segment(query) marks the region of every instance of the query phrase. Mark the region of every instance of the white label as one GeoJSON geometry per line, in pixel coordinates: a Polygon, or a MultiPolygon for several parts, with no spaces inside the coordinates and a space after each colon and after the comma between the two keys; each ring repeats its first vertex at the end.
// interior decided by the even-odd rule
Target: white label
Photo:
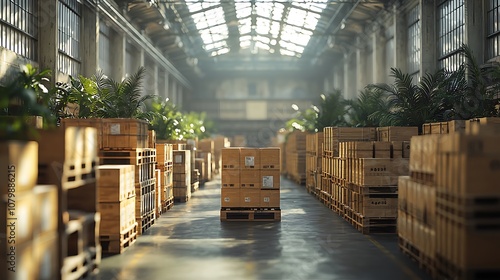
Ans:
{"type": "Polygon", "coordinates": [[[224,197],[224,202],[230,202],[230,198],[228,197],[224,197]]]}
{"type": "Polygon", "coordinates": [[[264,197],[264,202],[268,203],[269,201],[270,203],[270,197],[264,197]]]}
{"type": "Polygon", "coordinates": [[[251,201],[250,197],[245,197],[244,201],[248,203],[248,202],[252,202],[251,201]]]}
{"type": "Polygon", "coordinates": [[[110,127],[110,133],[113,135],[120,134],[120,124],[111,124],[110,127]]]}
{"type": "Polygon", "coordinates": [[[176,155],[175,158],[175,163],[182,163],[183,161],[183,156],[181,155],[176,155]]]}
{"type": "Polygon", "coordinates": [[[263,176],[262,179],[262,187],[265,188],[273,188],[273,176],[263,176]]]}
{"type": "Polygon", "coordinates": [[[245,159],[245,166],[252,166],[256,165],[254,163],[254,157],[252,156],[246,156],[245,159]]]}

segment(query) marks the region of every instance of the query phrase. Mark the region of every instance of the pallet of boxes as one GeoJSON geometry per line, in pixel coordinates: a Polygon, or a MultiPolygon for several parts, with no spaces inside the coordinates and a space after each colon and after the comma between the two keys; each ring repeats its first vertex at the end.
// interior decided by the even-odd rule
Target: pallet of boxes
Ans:
{"type": "Polygon", "coordinates": [[[103,185],[102,191],[107,193],[99,194],[99,202],[105,204],[113,203],[120,204],[113,207],[108,205],[110,213],[101,223],[102,229],[106,229],[101,236],[102,243],[108,245],[102,249],[107,253],[120,253],[134,242],[135,236],[143,233],[155,223],[155,215],[156,203],[155,199],[156,185],[155,169],[156,165],[156,148],[149,147],[148,134],[148,123],[142,120],[130,119],[111,118],[109,119],[63,119],[61,126],[94,127],[97,131],[97,139],[96,144],[99,149],[99,171],[115,173],[115,179],[107,178],[108,181],[97,181],[103,185]],[[134,214],[137,228],[134,228],[134,223],[126,220],[131,216],[131,208],[132,200],[135,208],[134,214]],[[110,215],[120,218],[120,226],[112,226],[114,222],[110,215]],[[109,193],[123,193],[119,196],[105,198],[109,193]],[[132,171],[130,166],[133,166],[134,176],[123,175],[132,171]],[[135,185],[125,193],[126,185],[135,185]],[[121,228],[126,224],[131,224],[128,228],[121,228]],[[133,184],[128,178],[133,178],[133,184]]]}
{"type": "MultiPolygon", "coordinates": [[[[58,184],[44,185],[37,183],[38,167],[38,152],[39,146],[36,141],[9,141],[1,140],[0,145],[0,213],[0,243],[3,247],[0,257],[0,279],[61,279],[61,265],[60,260],[64,261],[67,253],[62,254],[60,233],[62,216],[59,210],[58,184]]],[[[92,275],[94,269],[89,269],[92,275]]],[[[93,267],[93,263],[88,267],[93,267]]]]}
{"type": "Polygon", "coordinates": [[[157,215],[164,213],[172,208],[174,204],[173,179],[173,144],[163,143],[156,143],[157,160],[156,169],[157,179],[157,183],[158,187],[156,197],[157,195],[157,215]]]}
{"type": "Polygon", "coordinates": [[[221,152],[222,161],[221,182],[221,206],[220,217],[221,221],[281,221],[280,196],[280,148],[224,148],[221,152]]]}
{"type": "Polygon", "coordinates": [[[415,136],[411,140],[410,176],[399,177],[399,194],[398,224],[399,246],[402,251],[416,262],[436,279],[500,279],[500,218],[500,191],[498,178],[500,178],[500,118],[482,118],[466,121],[452,121],[447,124],[442,123],[429,125],[426,127],[442,127],[423,131],[430,135],[415,136]],[[452,127],[461,127],[461,129],[449,129],[452,127]]]}
{"type": "Polygon", "coordinates": [[[375,233],[395,233],[397,224],[398,177],[408,174],[409,140],[412,135],[418,135],[418,127],[395,127],[361,128],[326,127],[324,131],[325,139],[325,147],[323,164],[324,178],[321,192],[319,197],[322,202],[336,212],[347,221],[364,234],[375,233]]]}
{"type": "Polygon", "coordinates": [[[173,150],[173,188],[174,200],[178,202],[187,202],[191,197],[192,188],[191,177],[191,150],[173,150]]]}
{"type": "MultiPolygon", "coordinates": [[[[61,279],[81,279],[82,277],[94,275],[98,272],[102,251],[99,238],[101,219],[101,215],[98,202],[98,170],[99,162],[97,146],[97,132],[95,128],[81,127],[60,127],[55,129],[39,131],[38,146],[38,184],[57,185],[57,194],[46,193],[45,201],[35,204],[40,209],[36,209],[42,228],[46,227],[50,228],[54,225],[58,225],[58,242],[47,240],[45,261],[52,262],[52,255],[59,255],[58,267],[61,279]],[[57,253],[52,251],[57,249],[57,253]]],[[[44,274],[52,270],[46,270],[44,274]]]]}

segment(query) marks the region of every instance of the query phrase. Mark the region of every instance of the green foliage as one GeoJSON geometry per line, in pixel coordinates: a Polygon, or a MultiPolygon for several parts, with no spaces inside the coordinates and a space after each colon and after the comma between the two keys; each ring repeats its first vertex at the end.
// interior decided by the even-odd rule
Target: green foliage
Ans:
{"type": "Polygon", "coordinates": [[[316,122],[316,128],[318,131],[322,131],[324,127],[335,126],[346,126],[347,122],[345,118],[347,111],[347,107],[348,103],[344,99],[340,90],[336,90],[331,93],[327,95],[321,95],[321,103],[320,101],[318,116],[316,122]]]}
{"type": "Polygon", "coordinates": [[[206,114],[202,112],[203,113],[190,112],[184,115],[172,102],[156,99],[147,107],[154,115],[151,124],[151,128],[155,130],[156,132],[157,139],[172,140],[194,139],[196,138],[201,139],[209,137],[213,128],[213,122],[206,120],[206,114]]]}
{"type": "Polygon", "coordinates": [[[301,131],[314,132],[316,131],[316,123],[318,116],[318,111],[312,108],[308,108],[307,110],[301,111],[297,109],[295,117],[287,121],[285,127],[288,131],[299,130],[301,131]]]}
{"type": "Polygon", "coordinates": [[[36,135],[35,130],[26,120],[28,116],[39,116],[43,117],[46,127],[55,125],[55,119],[48,107],[50,102],[50,97],[59,89],[55,88],[48,89],[44,84],[49,84],[50,70],[44,70],[40,71],[35,67],[29,64],[21,67],[21,71],[13,78],[11,82],[4,86],[0,86],[0,130],[2,134],[2,138],[23,140],[32,138],[36,135]]]}
{"type": "Polygon", "coordinates": [[[383,91],[370,89],[371,88],[366,88],[362,91],[361,91],[357,99],[351,100],[346,101],[348,105],[347,117],[349,125],[355,127],[375,127],[380,126],[380,121],[378,118],[374,117],[376,112],[388,110],[387,95],[383,91]]]}

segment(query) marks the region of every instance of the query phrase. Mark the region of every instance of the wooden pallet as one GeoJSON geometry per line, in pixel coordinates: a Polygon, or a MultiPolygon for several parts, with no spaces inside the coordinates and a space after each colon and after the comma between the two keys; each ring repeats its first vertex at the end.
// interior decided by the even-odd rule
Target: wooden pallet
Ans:
{"type": "Polygon", "coordinates": [[[161,204],[162,209],[162,213],[164,213],[169,210],[174,206],[174,197],[172,197],[166,200],[162,201],[162,206],[161,204]]]}
{"type": "Polygon", "coordinates": [[[272,221],[274,222],[281,221],[281,209],[275,210],[256,210],[252,209],[238,210],[233,210],[221,209],[220,214],[220,220],[224,222],[234,221],[253,222],[257,222],[261,221],[265,222],[272,221]]]}
{"type": "Polygon", "coordinates": [[[138,226],[137,221],[134,225],[129,228],[118,235],[100,235],[100,241],[103,253],[110,254],[120,254],[133,244],[134,244],[137,238],[137,230],[138,226]]]}
{"type": "Polygon", "coordinates": [[[93,247],[87,247],[84,251],[77,255],[71,256],[64,258],[63,263],[61,270],[61,279],[66,280],[93,279],[98,272],[99,267],[101,258],[101,246],[97,245],[99,246],[93,247]]]}
{"type": "Polygon", "coordinates": [[[397,233],[397,217],[365,217],[354,211],[350,207],[344,206],[344,219],[354,226],[356,229],[364,234],[369,234],[386,233],[393,234],[397,233]]]}
{"type": "Polygon", "coordinates": [[[472,280],[495,279],[500,279],[500,269],[488,270],[468,269],[456,267],[456,266],[450,263],[444,258],[437,253],[435,263],[435,279],[468,279],[472,280]]]}
{"type": "Polygon", "coordinates": [[[422,253],[421,251],[408,241],[400,236],[399,239],[399,247],[402,252],[415,262],[416,262],[420,269],[424,270],[427,273],[435,279],[435,266],[434,259],[422,253]]]}
{"type": "Polygon", "coordinates": [[[138,229],[137,231],[139,235],[140,235],[149,229],[155,222],[155,215],[154,211],[152,211],[149,213],[142,216],[144,217],[140,218],[136,218],[137,223],[138,225],[138,229]]]}

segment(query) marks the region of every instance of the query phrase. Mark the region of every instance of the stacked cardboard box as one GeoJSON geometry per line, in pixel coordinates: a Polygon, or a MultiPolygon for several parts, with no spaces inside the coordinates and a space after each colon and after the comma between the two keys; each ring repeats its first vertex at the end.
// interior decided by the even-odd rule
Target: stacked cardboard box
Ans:
{"type": "Polygon", "coordinates": [[[481,279],[486,276],[494,280],[500,276],[500,266],[497,260],[500,256],[499,240],[500,236],[498,219],[493,219],[500,209],[500,191],[498,187],[500,152],[498,145],[500,138],[500,125],[486,125],[493,122],[474,122],[467,123],[465,132],[413,137],[411,143],[410,176],[399,178],[399,206],[398,231],[401,250],[419,262],[420,266],[425,267],[436,279],[481,279]]]}
{"type": "Polygon", "coordinates": [[[3,247],[0,256],[0,279],[57,279],[61,278],[59,261],[61,246],[60,248],[58,229],[59,225],[58,200],[58,189],[56,185],[37,185],[38,157],[38,144],[33,141],[29,142],[13,141],[0,141],[0,214],[0,243],[3,247]]]}
{"type": "Polygon", "coordinates": [[[174,200],[181,202],[187,202],[191,197],[191,150],[173,150],[173,184],[174,200]]]}
{"type": "Polygon", "coordinates": [[[309,193],[313,193],[316,197],[321,190],[322,163],[323,147],[323,132],[318,132],[313,134],[308,134],[306,137],[306,187],[309,193]]]}
{"type": "Polygon", "coordinates": [[[259,217],[265,214],[271,216],[264,216],[270,220],[280,220],[280,148],[226,148],[221,150],[222,160],[221,185],[221,220],[231,220],[233,215],[243,215],[243,220],[263,220],[259,217]]]}
{"type": "Polygon", "coordinates": [[[159,201],[157,209],[157,213],[163,213],[172,208],[174,202],[173,185],[173,144],[163,143],[156,143],[157,159],[156,169],[161,173],[159,175],[160,181],[158,185],[159,187],[159,193],[157,193],[157,197],[159,201]]]}
{"type": "Polygon", "coordinates": [[[136,207],[135,184],[135,165],[99,165],[98,190],[98,196],[99,210],[101,214],[101,220],[99,233],[102,248],[104,253],[121,253],[135,242],[137,237],[136,207]]]}
{"type": "Polygon", "coordinates": [[[289,178],[293,180],[298,184],[302,185],[306,183],[306,137],[307,133],[299,131],[293,131],[288,135],[287,140],[285,145],[286,153],[286,174],[289,178]]]}

